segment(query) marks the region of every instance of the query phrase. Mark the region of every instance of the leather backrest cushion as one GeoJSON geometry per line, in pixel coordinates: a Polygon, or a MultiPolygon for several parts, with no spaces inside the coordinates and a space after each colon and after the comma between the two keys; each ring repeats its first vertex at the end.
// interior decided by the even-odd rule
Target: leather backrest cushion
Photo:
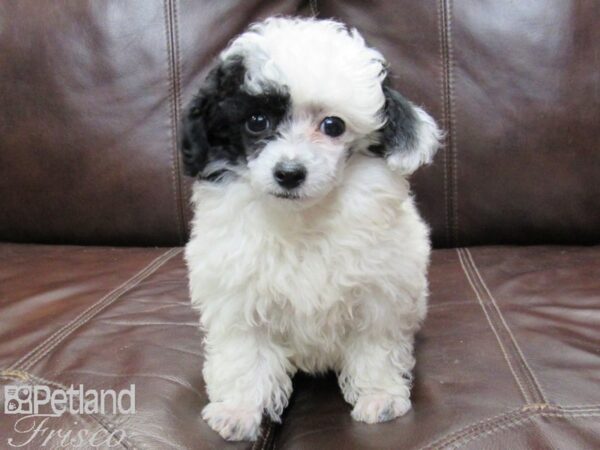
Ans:
{"type": "Polygon", "coordinates": [[[388,58],[395,76],[395,86],[409,98],[432,112],[447,133],[445,148],[438,153],[434,165],[417,173],[413,183],[418,204],[433,228],[434,242],[439,246],[513,243],[524,244],[547,243],[600,243],[600,26],[600,2],[592,0],[531,0],[520,2],[507,2],[500,0],[399,0],[395,1],[319,0],[320,15],[338,17],[360,29],[370,43],[380,48],[388,58]]]}
{"type": "Polygon", "coordinates": [[[447,133],[444,149],[439,152],[433,165],[420,170],[412,179],[419,207],[432,227],[436,246],[506,243],[592,243],[600,241],[600,126],[600,4],[594,0],[535,0],[509,3],[499,0],[415,0],[375,1],[354,0],[216,1],[143,0],[79,1],[42,4],[34,0],[0,3],[0,240],[51,242],[170,245],[185,242],[189,217],[187,180],[182,176],[176,148],[180,111],[199,86],[214,56],[249,23],[272,14],[311,14],[338,18],[356,27],[389,59],[395,87],[432,113],[447,133]]]}
{"type": "Polygon", "coordinates": [[[278,13],[295,14],[299,1],[256,0],[179,2],[175,0],[73,0],[57,2],[20,0],[16,2],[0,2],[0,240],[20,241],[138,245],[172,245],[185,243],[189,218],[185,181],[180,172],[177,148],[179,114],[183,103],[193,94],[212,59],[227,42],[251,22],[278,13]]]}

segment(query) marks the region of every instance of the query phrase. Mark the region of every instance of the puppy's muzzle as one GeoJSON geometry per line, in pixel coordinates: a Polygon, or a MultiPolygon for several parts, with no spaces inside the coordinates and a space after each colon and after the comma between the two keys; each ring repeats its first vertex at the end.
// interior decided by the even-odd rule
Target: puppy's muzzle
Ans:
{"type": "Polygon", "coordinates": [[[305,181],[307,173],[306,169],[302,164],[295,162],[288,161],[277,163],[273,171],[274,178],[279,185],[284,188],[290,190],[300,186],[305,181]]]}

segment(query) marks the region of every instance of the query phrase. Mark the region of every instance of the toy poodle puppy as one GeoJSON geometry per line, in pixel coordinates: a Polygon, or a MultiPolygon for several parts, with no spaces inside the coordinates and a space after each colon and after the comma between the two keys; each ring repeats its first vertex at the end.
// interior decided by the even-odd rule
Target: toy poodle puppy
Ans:
{"type": "Polygon", "coordinates": [[[250,27],[224,50],[200,90],[184,113],[181,149],[186,174],[194,177],[192,234],[185,251],[193,307],[199,311],[205,336],[205,360],[203,372],[210,402],[203,410],[202,418],[226,440],[256,440],[263,414],[278,422],[292,391],[291,378],[298,369],[312,374],[335,370],[345,400],[352,405],[352,418],[367,423],[387,421],[404,414],[411,408],[410,395],[414,336],[426,314],[427,272],[430,250],[429,231],[415,207],[406,177],[431,160],[439,145],[440,133],[432,117],[390,87],[384,57],[368,45],[356,30],[334,21],[299,18],[272,18],[250,27]]]}

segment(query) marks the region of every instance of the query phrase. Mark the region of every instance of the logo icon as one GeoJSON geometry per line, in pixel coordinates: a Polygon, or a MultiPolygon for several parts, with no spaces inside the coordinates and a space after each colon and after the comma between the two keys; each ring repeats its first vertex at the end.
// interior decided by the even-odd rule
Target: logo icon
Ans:
{"type": "Polygon", "coordinates": [[[4,395],[5,399],[4,410],[5,414],[33,414],[33,391],[30,386],[26,386],[4,385],[4,395]]]}

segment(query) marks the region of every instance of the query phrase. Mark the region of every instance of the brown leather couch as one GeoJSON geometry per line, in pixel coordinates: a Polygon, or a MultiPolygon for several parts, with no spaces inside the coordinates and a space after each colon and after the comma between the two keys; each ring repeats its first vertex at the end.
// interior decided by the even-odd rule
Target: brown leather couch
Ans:
{"type": "MultiPolygon", "coordinates": [[[[311,1],[203,0],[53,1],[23,0],[0,2],[0,241],[0,329],[0,380],[2,385],[45,384],[53,389],[82,384],[87,388],[119,390],[136,385],[136,414],[68,414],[47,419],[47,430],[86,430],[106,435],[117,428],[126,434],[116,448],[143,449],[251,448],[256,449],[447,449],[585,449],[600,448],[600,246],[600,179],[600,2],[593,0],[493,0],[311,1]],[[431,291],[429,316],[418,338],[413,410],[398,420],[376,426],[353,422],[332,376],[295,378],[295,391],[280,425],[265,421],[260,441],[228,445],[199,418],[207,399],[202,380],[202,338],[189,303],[181,251],[189,229],[188,182],[182,175],[176,146],[181,108],[195,92],[215,54],[251,21],[279,13],[336,17],[356,27],[389,58],[397,89],[432,113],[447,132],[445,147],[431,166],[414,175],[413,184],[419,207],[431,225],[435,247],[430,273],[431,291]]],[[[18,416],[0,412],[0,449],[24,442],[32,433],[14,431],[18,416]]],[[[42,435],[20,448],[42,448],[42,435]]],[[[59,442],[54,434],[45,448],[56,448],[59,442]]]]}

